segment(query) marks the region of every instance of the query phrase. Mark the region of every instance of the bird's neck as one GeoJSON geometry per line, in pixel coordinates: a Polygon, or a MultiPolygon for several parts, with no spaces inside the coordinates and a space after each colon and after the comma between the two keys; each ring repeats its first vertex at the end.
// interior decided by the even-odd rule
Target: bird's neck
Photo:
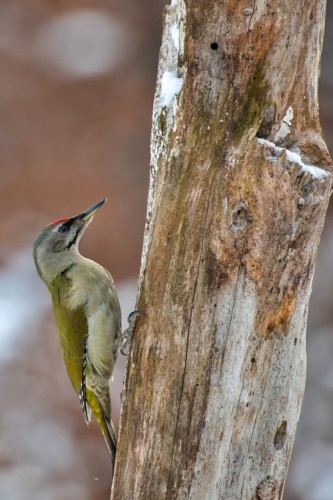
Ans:
{"type": "Polygon", "coordinates": [[[41,251],[38,256],[38,265],[41,277],[47,286],[49,286],[57,276],[64,272],[70,267],[76,264],[81,262],[85,258],[80,255],[76,247],[70,250],[66,250],[62,252],[50,253],[41,251]]]}

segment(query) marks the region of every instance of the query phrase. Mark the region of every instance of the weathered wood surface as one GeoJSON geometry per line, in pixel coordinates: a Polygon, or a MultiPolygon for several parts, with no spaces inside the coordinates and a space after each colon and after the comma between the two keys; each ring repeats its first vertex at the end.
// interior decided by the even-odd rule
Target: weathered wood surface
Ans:
{"type": "Polygon", "coordinates": [[[304,391],[306,365],[305,336],[308,303],[317,250],[331,188],[331,162],[321,132],[318,115],[317,84],[324,25],[325,0],[259,0],[255,1],[173,0],[166,10],[153,117],[151,179],[143,258],[137,307],[146,316],[138,320],[129,361],[122,411],[120,437],[112,499],[270,499],[281,498],[304,391]]]}

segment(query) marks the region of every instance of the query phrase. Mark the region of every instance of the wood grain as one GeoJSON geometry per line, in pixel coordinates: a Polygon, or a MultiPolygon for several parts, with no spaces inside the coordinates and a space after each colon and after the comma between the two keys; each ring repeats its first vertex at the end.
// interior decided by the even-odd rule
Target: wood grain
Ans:
{"type": "Polygon", "coordinates": [[[112,499],[281,499],[303,396],[306,366],[305,338],[308,303],[319,241],[331,189],[331,162],[321,132],[318,114],[317,88],[326,4],[323,0],[293,2],[287,0],[249,1],[179,0],[166,7],[153,116],[151,177],[144,248],[137,308],[145,314],[138,322],[129,359],[121,419],[120,436],[112,499]],[[175,83],[174,94],[166,106],[166,76],[175,83]]]}

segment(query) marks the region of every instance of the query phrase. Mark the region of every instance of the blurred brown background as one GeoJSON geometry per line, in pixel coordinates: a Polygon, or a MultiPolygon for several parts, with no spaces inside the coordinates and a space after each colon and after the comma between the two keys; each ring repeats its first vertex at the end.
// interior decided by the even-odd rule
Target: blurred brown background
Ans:
{"type": "MultiPolygon", "coordinates": [[[[81,253],[98,261],[110,270],[116,280],[125,318],[134,306],[141,251],[149,174],[149,144],[152,106],[162,25],[163,2],[143,0],[72,0],[0,0],[0,382],[0,500],[96,500],[109,498],[110,476],[108,452],[96,426],[86,429],[78,402],[68,381],[60,354],[47,291],[36,275],[31,256],[31,245],[38,231],[53,219],[73,215],[107,195],[109,201],[98,214],[81,243],[81,253]]],[[[308,341],[308,383],[285,495],[288,500],[332,500],[333,496],[333,268],[333,217],[331,213],[327,220],[319,255],[310,311],[308,341]]],[[[333,85],[332,48],[333,3],[328,1],[327,24],[320,90],[321,122],[332,154],[333,150],[333,85]]],[[[114,420],[118,421],[119,399],[126,359],[120,356],[111,389],[114,403],[114,420]]]]}

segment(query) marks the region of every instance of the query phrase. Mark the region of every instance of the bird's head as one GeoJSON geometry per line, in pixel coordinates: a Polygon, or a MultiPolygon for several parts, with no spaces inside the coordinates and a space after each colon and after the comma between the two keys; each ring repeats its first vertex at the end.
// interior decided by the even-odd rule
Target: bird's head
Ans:
{"type": "Polygon", "coordinates": [[[62,267],[66,266],[73,259],[73,255],[78,254],[78,244],[85,230],[91,221],[95,213],[105,202],[105,198],[78,215],[68,218],[59,219],[47,225],[38,235],[33,245],[33,255],[38,274],[45,281],[62,271],[62,267]]]}

